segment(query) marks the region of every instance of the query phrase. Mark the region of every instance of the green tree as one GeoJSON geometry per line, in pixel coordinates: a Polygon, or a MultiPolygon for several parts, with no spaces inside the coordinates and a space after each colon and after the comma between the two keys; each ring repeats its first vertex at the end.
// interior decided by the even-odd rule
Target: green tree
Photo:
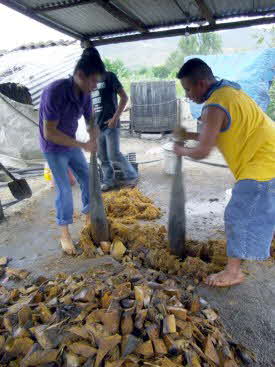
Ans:
{"type": "Polygon", "coordinates": [[[122,60],[118,59],[112,60],[108,58],[105,58],[104,61],[105,66],[107,71],[110,71],[114,73],[120,78],[126,78],[130,76],[130,72],[128,68],[125,65],[122,60]]]}
{"type": "Polygon", "coordinates": [[[149,70],[147,69],[149,68],[143,67],[141,68],[137,71],[138,76],[139,75],[146,75],[144,74],[148,73],[149,70]]]}
{"type": "Polygon", "coordinates": [[[275,47],[275,26],[270,27],[272,28],[265,28],[260,30],[252,36],[256,39],[258,47],[266,47],[271,48],[275,47]]]}
{"type": "Polygon", "coordinates": [[[167,78],[170,72],[166,66],[164,65],[159,65],[161,66],[156,66],[152,67],[152,72],[154,77],[156,78],[163,79],[167,78]]]}
{"type": "Polygon", "coordinates": [[[195,55],[201,55],[218,54],[222,53],[222,40],[220,35],[216,33],[202,33],[189,36],[183,36],[180,40],[177,48],[168,58],[166,62],[166,66],[169,71],[174,74],[176,73],[183,63],[186,56],[195,55]]]}

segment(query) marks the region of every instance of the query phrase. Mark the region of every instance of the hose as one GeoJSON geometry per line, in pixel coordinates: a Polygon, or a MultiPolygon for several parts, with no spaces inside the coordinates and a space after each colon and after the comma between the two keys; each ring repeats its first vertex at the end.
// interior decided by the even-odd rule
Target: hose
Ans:
{"type": "Polygon", "coordinates": [[[21,202],[19,200],[15,200],[7,203],[3,204],[2,203],[2,208],[7,208],[12,206],[18,203],[19,202],[21,202]]]}
{"type": "MultiPolygon", "coordinates": [[[[14,173],[21,173],[22,178],[30,178],[42,176],[44,168],[42,167],[35,167],[34,168],[15,170],[11,171],[14,173]],[[40,173],[38,172],[41,171],[40,173]]],[[[226,165],[204,161],[198,161],[187,157],[184,158],[189,161],[206,165],[211,166],[223,168],[228,168],[228,166],[226,165]]],[[[146,164],[159,162],[164,160],[162,159],[156,159],[158,160],[153,160],[136,162],[134,163],[141,164],[146,164]]],[[[20,201],[17,200],[3,204],[2,205],[3,208],[7,208],[18,203],[20,201]]],[[[2,183],[4,184],[0,184],[0,188],[8,187],[8,183],[2,183]]]]}
{"type": "Polygon", "coordinates": [[[143,161],[136,162],[132,162],[132,163],[141,164],[145,164],[159,162],[164,160],[162,159],[156,159],[158,160],[143,161]]]}
{"type": "Polygon", "coordinates": [[[183,158],[185,159],[196,163],[198,163],[211,166],[223,168],[228,168],[228,166],[226,165],[216,163],[212,163],[207,161],[201,161],[195,160],[191,158],[187,157],[183,158]]]}
{"type": "Polygon", "coordinates": [[[19,173],[17,174],[23,173],[36,171],[40,171],[44,169],[44,167],[42,166],[40,167],[27,168],[23,169],[10,169],[10,172],[15,173],[19,173]]]}
{"type": "MultiPolygon", "coordinates": [[[[228,168],[228,166],[226,165],[215,163],[210,162],[206,161],[199,161],[192,159],[188,157],[184,157],[185,160],[189,160],[189,161],[206,165],[217,167],[224,168],[228,168]]],[[[157,162],[163,161],[163,159],[157,159],[159,160],[143,161],[136,162],[134,163],[141,164],[145,164],[157,162]]]]}

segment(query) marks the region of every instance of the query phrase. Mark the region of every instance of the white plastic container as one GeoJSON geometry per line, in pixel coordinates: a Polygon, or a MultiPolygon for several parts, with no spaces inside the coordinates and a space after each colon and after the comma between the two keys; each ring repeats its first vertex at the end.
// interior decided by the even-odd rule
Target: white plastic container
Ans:
{"type": "Polygon", "coordinates": [[[227,205],[229,202],[231,198],[232,194],[232,189],[227,189],[225,192],[225,204],[227,205]]]}
{"type": "Polygon", "coordinates": [[[164,159],[163,162],[163,168],[165,173],[169,175],[173,175],[175,174],[176,160],[177,157],[173,151],[173,142],[170,142],[162,146],[164,159]]]}

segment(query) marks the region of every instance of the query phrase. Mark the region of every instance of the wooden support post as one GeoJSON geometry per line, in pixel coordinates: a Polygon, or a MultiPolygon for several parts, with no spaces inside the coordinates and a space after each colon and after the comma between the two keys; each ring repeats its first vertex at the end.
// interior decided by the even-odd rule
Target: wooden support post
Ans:
{"type": "Polygon", "coordinates": [[[179,97],[177,100],[177,115],[176,126],[179,127],[181,126],[181,121],[182,123],[181,118],[181,100],[179,97]]]}
{"type": "MultiPolygon", "coordinates": [[[[274,24],[275,20],[275,16],[271,17],[263,17],[259,18],[240,21],[224,23],[215,23],[214,25],[210,25],[195,27],[190,27],[171,29],[163,31],[159,31],[146,33],[129,35],[113,37],[100,40],[93,40],[94,47],[109,44],[114,44],[126,42],[132,42],[136,41],[152,39],[156,39],[164,37],[170,37],[181,36],[185,35],[187,30],[190,35],[195,34],[234,29],[266,24],[274,24]]],[[[86,36],[92,38],[94,36],[91,34],[86,36]]]]}
{"type": "Polygon", "coordinates": [[[2,208],[1,199],[0,201],[0,223],[3,222],[5,218],[4,215],[3,206],[2,208]]]}
{"type": "Polygon", "coordinates": [[[127,24],[132,27],[138,31],[142,33],[147,33],[148,31],[146,26],[144,23],[128,10],[124,11],[117,6],[111,3],[110,1],[106,0],[96,0],[96,3],[107,11],[107,12],[120,21],[127,24]]]}
{"type": "Polygon", "coordinates": [[[32,8],[31,9],[36,12],[46,12],[60,10],[67,9],[65,8],[70,8],[83,5],[87,5],[92,4],[96,2],[96,0],[71,0],[66,2],[64,1],[60,1],[50,2],[46,4],[39,5],[32,8]]]}
{"type": "Polygon", "coordinates": [[[211,25],[215,24],[215,20],[213,16],[213,14],[209,7],[206,4],[204,0],[195,0],[196,3],[202,15],[211,25]]]}

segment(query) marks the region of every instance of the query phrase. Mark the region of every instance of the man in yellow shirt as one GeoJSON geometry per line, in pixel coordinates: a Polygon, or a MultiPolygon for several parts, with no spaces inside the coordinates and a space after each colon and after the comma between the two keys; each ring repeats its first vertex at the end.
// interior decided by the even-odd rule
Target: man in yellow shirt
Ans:
{"type": "Polygon", "coordinates": [[[199,140],[198,145],[194,148],[188,148],[175,144],[174,150],[177,155],[188,156],[194,159],[204,159],[216,145],[221,152],[236,180],[231,199],[225,211],[225,228],[227,240],[227,247],[228,263],[224,271],[209,276],[206,281],[207,285],[224,287],[241,283],[244,279],[244,275],[241,269],[241,260],[264,260],[270,256],[270,247],[275,227],[275,127],[274,123],[248,95],[242,91],[238,84],[225,80],[217,81],[210,67],[200,59],[195,58],[188,61],[184,64],[177,75],[188,97],[197,104],[204,104],[201,117],[202,127],[200,134],[190,133],[187,139],[199,140]]]}

